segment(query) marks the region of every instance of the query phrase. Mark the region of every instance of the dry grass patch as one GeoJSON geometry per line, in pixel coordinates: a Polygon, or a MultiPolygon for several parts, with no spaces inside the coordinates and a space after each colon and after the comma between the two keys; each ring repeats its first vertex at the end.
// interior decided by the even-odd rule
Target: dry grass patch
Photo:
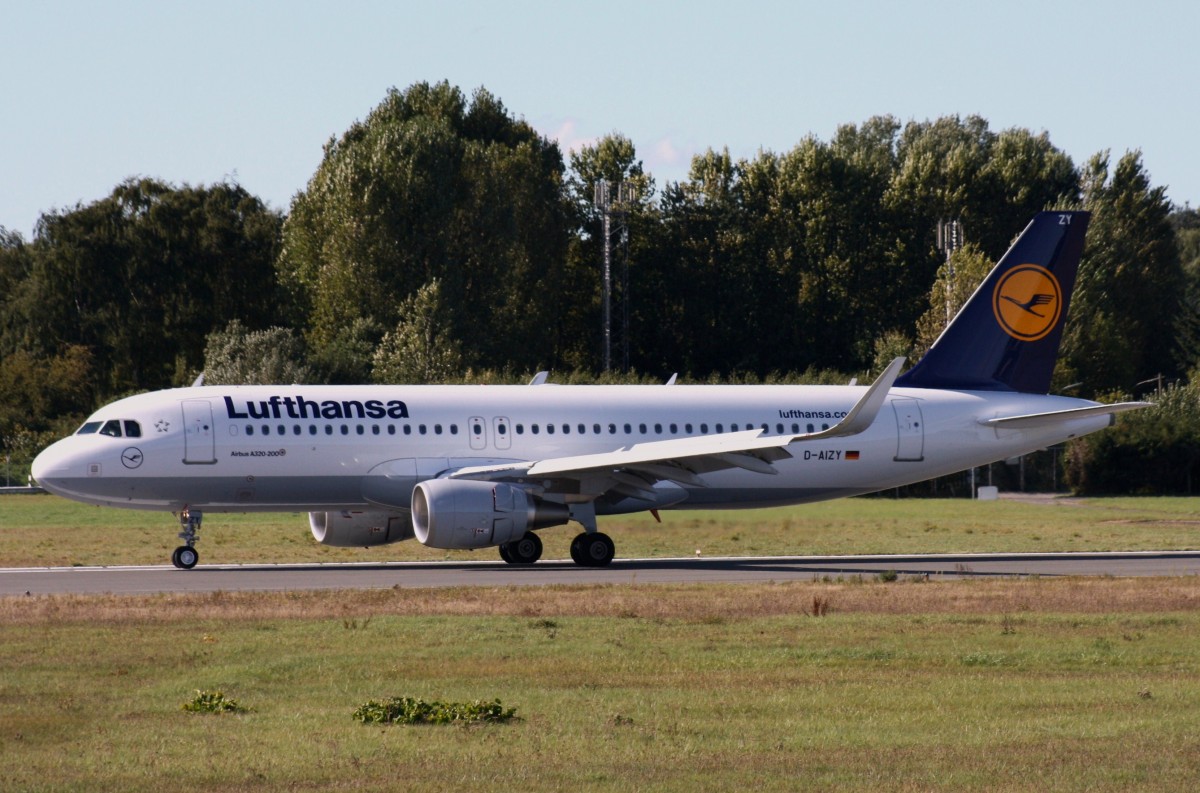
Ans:
{"type": "Polygon", "coordinates": [[[1076,614],[1149,613],[1193,610],[1200,606],[1200,578],[1052,578],[1011,580],[953,580],[924,582],[906,579],[886,584],[862,578],[840,583],[792,582],[775,584],[561,585],[532,588],[447,588],[259,593],[227,592],[133,596],[95,595],[55,595],[0,598],[0,622],[27,625],[84,622],[95,624],[168,623],[200,618],[218,620],[343,619],[349,629],[352,621],[378,615],[420,616],[618,617],[696,620],[735,619],[794,615],[859,614],[898,615],[931,613],[988,615],[1066,613],[1076,614]]]}

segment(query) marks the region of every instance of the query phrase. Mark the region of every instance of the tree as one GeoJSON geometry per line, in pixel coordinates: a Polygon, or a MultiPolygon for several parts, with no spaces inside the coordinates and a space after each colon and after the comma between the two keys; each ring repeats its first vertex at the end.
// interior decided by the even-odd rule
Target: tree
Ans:
{"type": "Polygon", "coordinates": [[[563,189],[563,162],[557,145],[541,137],[526,122],[514,119],[494,96],[480,88],[468,103],[460,91],[444,83],[418,83],[403,91],[393,89],[368,117],[326,145],[323,161],[303,192],[297,195],[284,228],[284,245],[279,265],[281,279],[308,313],[308,336],[315,354],[322,358],[346,328],[362,321],[380,328],[393,327],[401,320],[400,304],[430,280],[439,280],[446,303],[460,308],[453,330],[468,361],[498,367],[556,360],[563,341],[557,331],[560,305],[556,298],[566,293],[562,270],[570,231],[563,189]]]}
{"type": "Polygon", "coordinates": [[[205,382],[210,385],[298,384],[311,382],[311,372],[304,363],[305,351],[303,342],[291,328],[276,327],[259,330],[250,330],[240,320],[233,320],[221,330],[208,335],[205,351],[205,382]]]}
{"type": "Polygon", "coordinates": [[[1152,187],[1137,151],[1125,154],[1110,172],[1108,153],[1097,154],[1085,165],[1083,180],[1084,207],[1093,213],[1063,341],[1057,377],[1059,383],[1083,382],[1082,394],[1132,390],[1137,382],[1160,375],[1172,377],[1179,373],[1182,355],[1174,340],[1184,292],[1184,279],[1169,218],[1170,208],[1163,187],[1152,187]]]}
{"type": "Polygon", "coordinates": [[[416,294],[405,299],[400,307],[401,319],[393,331],[386,334],[375,352],[373,364],[373,380],[382,384],[415,384],[438,383],[459,379],[463,373],[463,360],[459,345],[449,331],[452,313],[442,299],[440,283],[435,279],[418,290],[416,294]]]}
{"type": "Polygon", "coordinates": [[[956,250],[938,270],[937,276],[929,292],[928,309],[917,321],[917,338],[913,354],[918,357],[924,354],[933,344],[949,322],[958,312],[984,280],[995,264],[972,242],[956,250]]]}
{"type": "Polygon", "coordinates": [[[75,344],[91,349],[101,396],[189,381],[202,364],[206,335],[216,326],[237,317],[254,326],[264,325],[280,310],[273,269],[281,218],[236,184],[178,188],[152,179],[122,182],[106,199],[41,216],[32,243],[8,251],[4,258],[20,260],[4,309],[5,323],[0,349],[6,355],[22,350],[46,357],[60,354],[75,344]]]}

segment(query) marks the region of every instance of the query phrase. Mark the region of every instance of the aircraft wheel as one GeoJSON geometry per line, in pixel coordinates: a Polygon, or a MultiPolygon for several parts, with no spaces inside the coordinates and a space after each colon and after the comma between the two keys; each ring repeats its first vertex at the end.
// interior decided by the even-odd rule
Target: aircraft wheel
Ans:
{"type": "Polygon", "coordinates": [[[181,546],[176,548],[172,555],[172,562],[174,566],[180,569],[190,570],[195,567],[198,562],[198,553],[194,548],[187,546],[181,546]]]}
{"type": "Polygon", "coordinates": [[[511,558],[511,563],[518,564],[533,564],[539,559],[543,551],[543,544],[539,537],[533,532],[526,532],[521,538],[507,544],[508,553],[511,558]]]}
{"type": "Polygon", "coordinates": [[[499,554],[504,561],[509,564],[515,564],[514,560],[509,550],[509,543],[504,543],[498,546],[499,554]]]}
{"type": "Polygon", "coordinates": [[[572,559],[581,566],[598,567],[608,566],[615,556],[615,545],[609,536],[600,532],[594,533],[583,533],[579,535],[572,541],[571,548],[572,559]]]}

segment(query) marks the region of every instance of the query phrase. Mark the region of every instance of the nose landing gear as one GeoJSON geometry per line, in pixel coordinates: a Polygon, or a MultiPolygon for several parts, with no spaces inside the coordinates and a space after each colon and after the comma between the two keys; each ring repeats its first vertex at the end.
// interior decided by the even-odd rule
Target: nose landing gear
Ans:
{"type": "Polygon", "coordinates": [[[202,513],[198,511],[191,511],[185,508],[180,512],[179,516],[181,531],[178,536],[185,544],[175,549],[172,555],[172,564],[179,569],[189,570],[195,567],[199,559],[198,553],[193,546],[198,540],[198,533],[202,520],[202,513]]]}

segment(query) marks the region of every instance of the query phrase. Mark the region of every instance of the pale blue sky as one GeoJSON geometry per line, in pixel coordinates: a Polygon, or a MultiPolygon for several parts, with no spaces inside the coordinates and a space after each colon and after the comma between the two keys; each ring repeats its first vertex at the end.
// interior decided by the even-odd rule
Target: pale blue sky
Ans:
{"type": "Polygon", "coordinates": [[[131,174],[205,185],[229,177],[284,211],[320,163],[322,143],[368,113],[392,86],[447,79],[468,93],[482,84],[534,127],[570,147],[615,130],[629,136],[657,182],[684,178],[692,153],[727,146],[735,157],[752,157],[761,149],[785,151],[810,134],[827,141],[839,125],[890,113],[903,121],[977,113],[996,130],[1014,126],[1045,132],[1079,164],[1101,149],[1141,149],[1150,176],[1178,204],[1200,205],[1200,106],[1195,85],[1200,69],[1200,2],[1066,2],[755,2],[418,2],[31,2],[0,0],[0,224],[28,236],[39,213],[101,198],[131,174]]]}

